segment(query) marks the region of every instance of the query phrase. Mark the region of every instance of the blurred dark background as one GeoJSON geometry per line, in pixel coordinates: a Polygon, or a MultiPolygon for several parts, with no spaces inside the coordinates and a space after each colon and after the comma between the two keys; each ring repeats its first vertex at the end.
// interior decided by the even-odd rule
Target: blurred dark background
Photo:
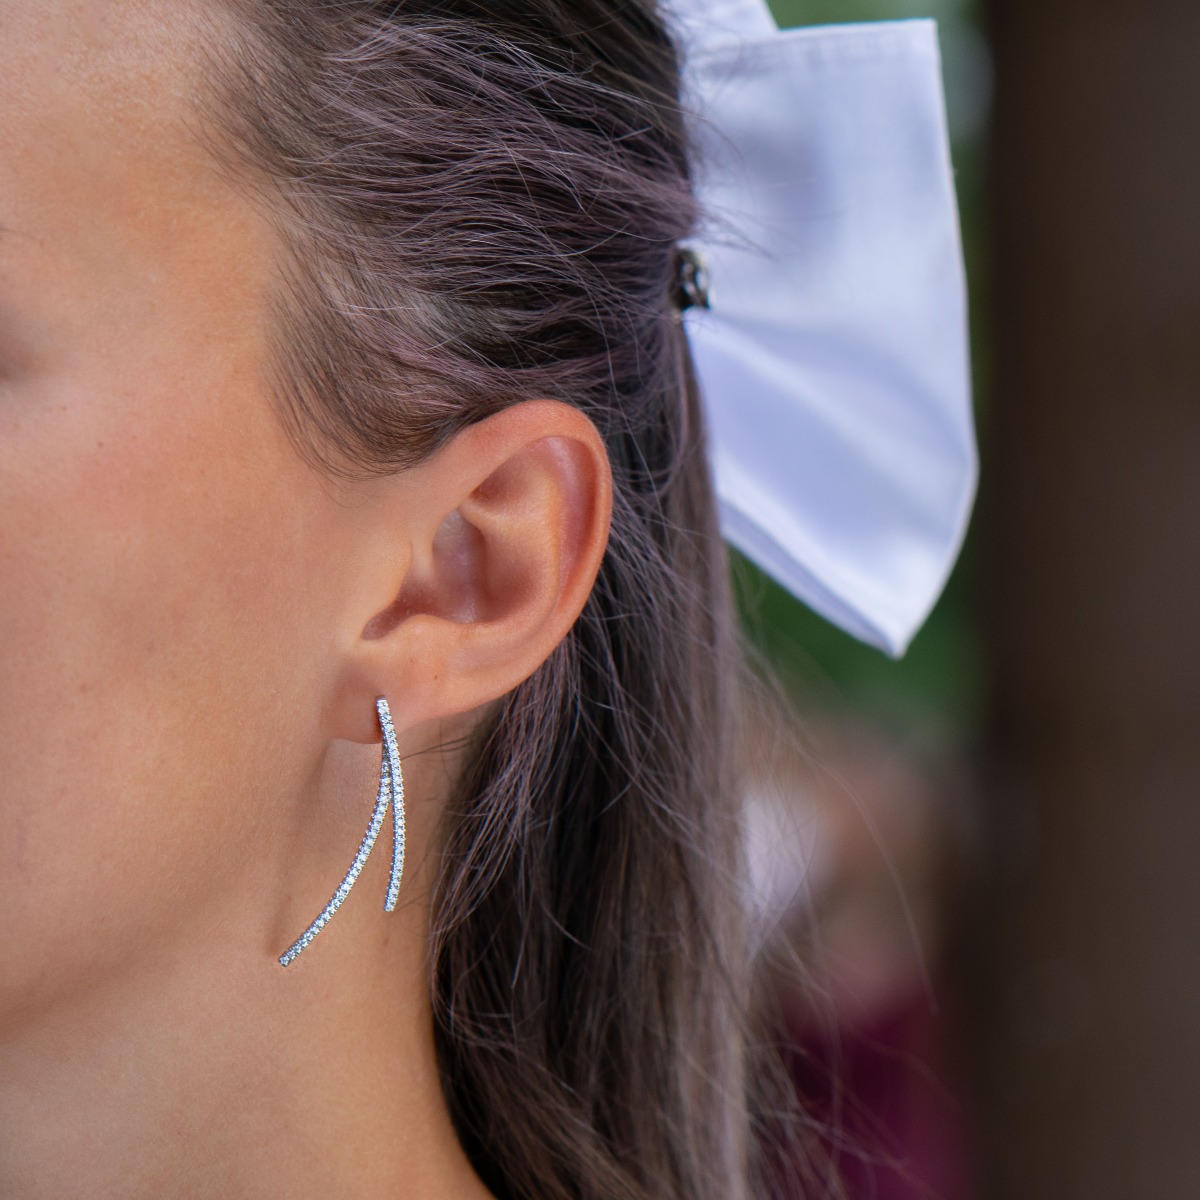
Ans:
{"type": "Polygon", "coordinates": [[[834,1113],[832,1141],[854,1200],[860,1197],[1004,1200],[1193,1200],[1200,1195],[1200,2],[1131,0],[774,0],[780,25],[934,16],[939,24],[972,304],[972,336],[982,464],[981,495],[965,552],[943,600],[903,661],[893,662],[832,629],[742,560],[734,568],[748,635],[785,682],[804,726],[822,731],[803,786],[819,844],[805,851],[822,869],[813,905],[842,1025],[839,1047],[800,1014],[798,1086],[834,1113]]]}

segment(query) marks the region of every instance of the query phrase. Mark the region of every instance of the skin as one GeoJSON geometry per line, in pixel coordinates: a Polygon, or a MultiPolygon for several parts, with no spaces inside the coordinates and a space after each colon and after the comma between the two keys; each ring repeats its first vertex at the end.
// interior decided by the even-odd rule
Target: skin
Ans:
{"type": "Polygon", "coordinates": [[[473,1197],[485,1194],[456,1143],[437,1081],[428,997],[428,900],[437,857],[433,833],[457,760],[441,749],[545,659],[582,610],[607,539],[611,483],[605,449],[588,419],[556,401],[525,402],[470,428],[418,468],[382,480],[336,486],[307,467],[282,432],[263,381],[266,303],[280,249],[266,221],[199,148],[186,96],[197,31],[189,9],[170,0],[0,0],[0,695],[0,1195],[7,1197],[473,1197]],[[283,971],[276,958],[317,913],[349,865],[373,805],[379,757],[374,698],[388,696],[404,760],[410,847],[399,909],[384,914],[389,827],[344,907],[296,964],[283,971]]]}

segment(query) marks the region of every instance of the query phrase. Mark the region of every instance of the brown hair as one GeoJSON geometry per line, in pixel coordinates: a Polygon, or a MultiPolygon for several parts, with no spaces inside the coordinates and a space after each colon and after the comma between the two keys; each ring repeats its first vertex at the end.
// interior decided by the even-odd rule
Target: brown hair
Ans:
{"type": "Polygon", "coordinates": [[[737,693],[727,568],[706,457],[705,424],[673,295],[676,248],[696,225],[675,47],[651,0],[227,0],[237,19],[217,69],[226,87],[220,119],[281,215],[291,254],[278,309],[276,366],[281,412],[300,445],[331,471],[395,471],[419,462],[463,427],[523,398],[553,397],[578,406],[597,425],[609,452],[616,485],[610,541],[594,590],[574,628],[540,669],[503,699],[477,736],[446,815],[444,869],[435,905],[433,1004],[444,1089],[464,1147],[497,1197],[731,1200],[751,1194],[754,1152],[746,1047],[747,984],[729,699],[737,693]]]}

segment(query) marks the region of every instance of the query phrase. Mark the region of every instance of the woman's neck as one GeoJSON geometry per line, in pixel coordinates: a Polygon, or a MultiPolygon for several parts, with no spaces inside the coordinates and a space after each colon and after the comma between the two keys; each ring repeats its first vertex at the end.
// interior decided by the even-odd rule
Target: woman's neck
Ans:
{"type": "Polygon", "coordinates": [[[337,1196],[482,1200],[487,1195],[457,1142],[439,1082],[428,993],[428,921],[423,889],[407,885],[396,913],[386,914],[370,899],[386,890],[386,855],[374,855],[337,918],[286,971],[241,918],[236,906],[206,919],[194,936],[141,959],[136,969],[112,974],[0,1028],[0,1195],[18,1200],[83,1195],[96,1200],[111,1197],[337,1196]]]}

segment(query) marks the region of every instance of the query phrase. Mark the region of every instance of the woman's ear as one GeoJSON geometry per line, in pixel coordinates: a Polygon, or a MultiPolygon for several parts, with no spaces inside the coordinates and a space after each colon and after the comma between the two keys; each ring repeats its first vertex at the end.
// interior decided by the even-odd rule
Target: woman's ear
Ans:
{"type": "Polygon", "coordinates": [[[360,586],[350,589],[360,607],[347,619],[359,625],[357,635],[346,639],[347,655],[334,706],[334,735],[360,741],[379,740],[373,702],[385,694],[398,731],[470,711],[505,694],[528,676],[551,654],[579,615],[596,578],[607,542],[611,510],[611,469],[603,442],[593,423],[577,409],[555,400],[521,401],[462,430],[428,460],[391,478],[373,481],[379,500],[362,507],[360,586]]]}

